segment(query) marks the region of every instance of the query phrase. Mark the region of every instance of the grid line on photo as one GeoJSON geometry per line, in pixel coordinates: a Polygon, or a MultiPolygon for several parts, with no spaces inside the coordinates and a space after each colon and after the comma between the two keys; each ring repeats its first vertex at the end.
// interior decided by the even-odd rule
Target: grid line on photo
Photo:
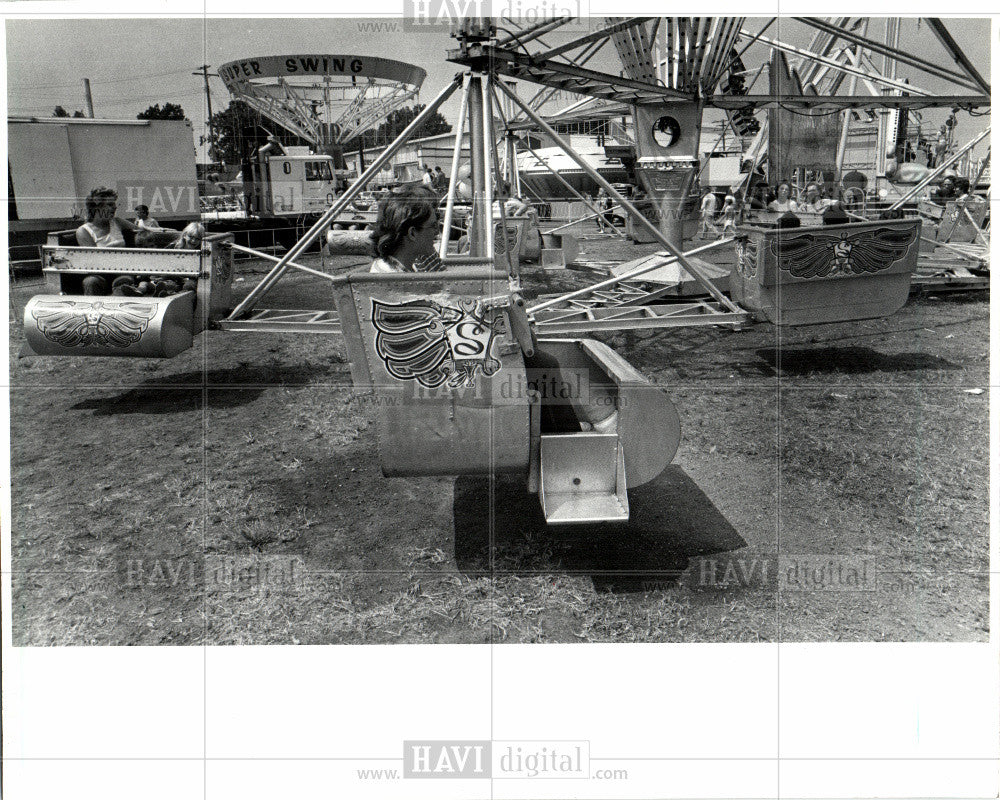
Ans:
{"type": "MultiPolygon", "coordinates": [[[[207,459],[220,457],[210,451],[208,440],[212,424],[211,396],[214,390],[272,390],[315,392],[326,389],[348,389],[352,383],[322,382],[295,384],[262,383],[258,384],[214,382],[208,379],[213,356],[218,352],[217,342],[213,342],[213,354],[203,336],[198,355],[202,381],[189,386],[166,383],[142,383],[145,391],[199,391],[202,444],[201,477],[201,523],[202,555],[215,555],[209,536],[209,522],[213,509],[210,491],[214,487],[207,459]]],[[[487,581],[490,713],[490,737],[495,736],[496,690],[499,679],[496,658],[506,637],[498,633],[498,602],[500,598],[500,579],[506,576],[549,576],[554,570],[517,567],[506,568],[498,559],[498,478],[496,468],[496,417],[492,408],[489,417],[488,471],[486,477],[485,521],[487,528],[488,560],[487,581]]],[[[775,558],[786,556],[783,523],[786,507],[783,453],[786,419],[782,411],[793,392],[836,391],[842,388],[839,384],[817,382],[815,387],[804,387],[789,380],[781,366],[789,364],[788,346],[803,343],[787,330],[775,325],[774,357],[776,370],[773,381],[746,382],[721,380],[710,384],[713,391],[774,392],[777,408],[774,444],[776,453],[775,473],[776,485],[774,527],[776,537],[775,558]]],[[[776,646],[777,718],[776,735],[777,755],[773,757],[631,757],[593,756],[592,761],[672,762],[677,761],[738,761],[775,763],[780,797],[782,762],[809,761],[915,761],[995,762],[999,759],[948,757],[932,758],[826,757],[782,756],[781,708],[783,623],[782,584],[778,582],[775,590],[778,600],[774,612],[777,629],[776,646]]],[[[398,757],[259,758],[209,757],[208,682],[211,632],[209,596],[204,587],[201,595],[202,617],[203,744],[204,794],[208,799],[207,764],[231,761],[401,761],[398,757]]],[[[897,381],[887,378],[883,381],[861,379],[850,383],[850,390],[912,390],[916,393],[955,390],[978,385],[961,382],[957,380],[931,384],[917,380],[897,381]]],[[[445,573],[418,565],[411,569],[304,569],[303,576],[317,578],[334,578],[342,576],[405,576],[409,578],[442,577],[445,573]]],[[[17,391],[65,389],[108,390],[127,389],[135,384],[126,382],[119,386],[80,383],[68,381],[11,387],[17,391]]],[[[669,570],[611,569],[602,572],[614,576],[658,577],[669,570]]],[[[933,572],[935,576],[990,576],[996,571],[988,569],[952,570],[933,572]]],[[[669,389],[679,391],[703,391],[707,382],[669,380],[669,389]]],[[[27,570],[26,574],[50,574],[103,575],[113,571],[91,570],[27,570]]],[[[206,0],[203,15],[203,63],[209,60],[209,8],[206,0]]],[[[594,571],[558,564],[559,576],[590,577],[594,571]]],[[[196,760],[179,758],[137,759],[130,760],[183,761],[196,760]]],[[[371,492],[369,502],[378,503],[381,488],[371,492]]],[[[17,758],[22,761],[74,760],[70,759],[17,758]]],[[[888,574],[919,574],[902,570],[882,570],[888,574]]],[[[286,15],[275,12],[260,17],[280,19],[286,15]]],[[[490,797],[494,796],[493,779],[490,780],[490,797]]],[[[673,796],[670,800],[698,800],[673,796]]],[[[838,796],[815,800],[842,800],[838,796]]],[[[916,414],[922,413],[924,407],[918,404],[916,414]]],[[[774,800],[762,795],[758,800],[774,800]]],[[[122,760],[110,758],[89,760],[122,760]]],[[[960,320],[948,325],[961,325],[960,320]]]]}

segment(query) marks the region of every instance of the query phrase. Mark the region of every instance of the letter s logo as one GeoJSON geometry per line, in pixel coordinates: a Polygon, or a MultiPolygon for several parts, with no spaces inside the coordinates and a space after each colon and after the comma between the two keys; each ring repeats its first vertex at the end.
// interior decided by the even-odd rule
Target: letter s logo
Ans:
{"type": "Polygon", "coordinates": [[[479,323],[473,322],[462,322],[456,328],[456,334],[462,340],[455,343],[453,347],[455,355],[466,357],[477,356],[483,353],[485,349],[483,342],[479,338],[484,332],[484,326],[479,323]]]}

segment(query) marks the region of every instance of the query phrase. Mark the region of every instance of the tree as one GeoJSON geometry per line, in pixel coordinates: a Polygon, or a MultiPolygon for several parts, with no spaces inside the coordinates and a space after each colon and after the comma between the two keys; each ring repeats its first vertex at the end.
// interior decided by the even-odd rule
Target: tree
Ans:
{"type": "Polygon", "coordinates": [[[150,106],[144,111],[137,114],[137,119],[142,120],[187,120],[181,105],[166,102],[162,108],[157,104],[150,106]]]}
{"type": "Polygon", "coordinates": [[[300,142],[299,138],[285,131],[275,123],[261,117],[260,113],[238,100],[233,100],[226,109],[212,116],[211,135],[201,136],[201,144],[209,143],[209,157],[213,161],[229,164],[240,164],[244,159],[266,143],[268,135],[274,134],[283,145],[294,145],[300,142]]]}
{"type": "MultiPolygon", "coordinates": [[[[392,142],[425,108],[425,104],[419,104],[414,106],[397,109],[391,112],[377,128],[365,131],[361,137],[355,137],[344,144],[344,151],[358,150],[359,138],[363,139],[364,148],[370,148],[384,146],[392,142]]],[[[452,127],[440,112],[436,112],[414,132],[413,138],[421,138],[450,132],[452,127]]]]}
{"type": "Polygon", "coordinates": [[[67,118],[72,116],[74,118],[86,118],[84,112],[79,110],[74,111],[72,115],[63,107],[61,105],[57,105],[54,110],[53,116],[60,118],[67,118]]]}

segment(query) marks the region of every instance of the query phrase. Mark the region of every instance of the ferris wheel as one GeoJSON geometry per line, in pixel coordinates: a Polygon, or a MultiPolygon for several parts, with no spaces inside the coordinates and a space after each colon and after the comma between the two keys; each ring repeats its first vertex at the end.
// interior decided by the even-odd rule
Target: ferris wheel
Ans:
{"type": "Polygon", "coordinates": [[[226,63],[219,68],[219,75],[234,98],[243,102],[284,128],[318,147],[342,144],[376,125],[393,111],[412,101],[418,94],[426,75],[422,68],[400,61],[363,55],[294,54],[244,58],[226,63]]]}

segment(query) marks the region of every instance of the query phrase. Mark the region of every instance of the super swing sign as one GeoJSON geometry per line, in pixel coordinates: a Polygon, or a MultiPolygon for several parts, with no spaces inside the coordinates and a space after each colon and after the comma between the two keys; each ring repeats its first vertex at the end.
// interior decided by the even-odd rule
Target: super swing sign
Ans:
{"type": "Polygon", "coordinates": [[[232,93],[239,94],[246,85],[272,81],[277,78],[300,77],[342,77],[350,79],[361,78],[420,86],[426,74],[424,70],[413,65],[389,59],[369,56],[347,55],[305,54],[258,57],[238,60],[226,63],[219,68],[219,75],[232,93]]]}

